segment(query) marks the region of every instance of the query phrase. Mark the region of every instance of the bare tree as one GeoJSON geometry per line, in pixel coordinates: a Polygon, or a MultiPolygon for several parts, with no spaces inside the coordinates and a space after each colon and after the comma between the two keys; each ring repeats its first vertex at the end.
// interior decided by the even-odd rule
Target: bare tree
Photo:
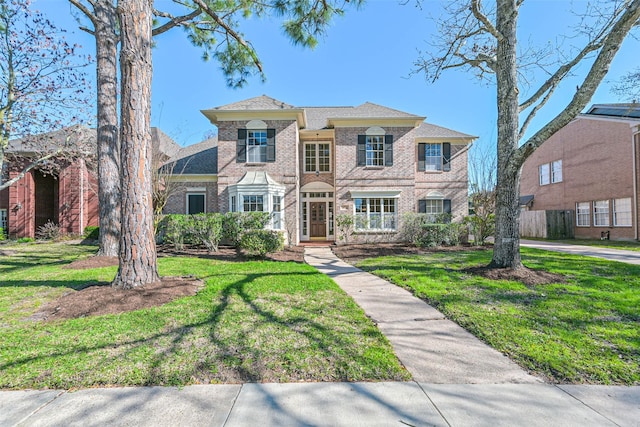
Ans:
{"type": "Polygon", "coordinates": [[[622,43],[640,18],[640,0],[625,0],[595,4],[596,9],[588,9],[580,26],[583,45],[573,52],[565,52],[561,63],[545,63],[547,50],[519,49],[517,34],[520,10],[524,0],[497,0],[489,7],[481,0],[461,0],[450,4],[447,15],[440,23],[440,51],[427,54],[417,65],[429,78],[437,79],[445,69],[462,68],[475,71],[479,76],[495,79],[497,108],[497,175],[496,198],[496,237],[491,267],[521,268],[519,225],[519,184],[522,164],[543,142],[568,123],[585,107],[604,78],[622,43]],[[540,109],[547,103],[561,83],[572,73],[578,73],[582,68],[587,70],[572,97],[561,112],[529,137],[525,138],[530,124],[540,109]],[[524,83],[532,83],[523,79],[528,64],[538,65],[548,75],[545,81],[524,100],[520,99],[520,92],[525,93],[524,83]]]}
{"type": "Polygon", "coordinates": [[[628,73],[619,80],[612,88],[612,92],[625,101],[636,103],[640,102],[640,68],[639,68],[628,73]]]}
{"type": "Polygon", "coordinates": [[[56,164],[51,159],[81,152],[83,147],[75,147],[76,138],[71,137],[39,137],[80,122],[90,100],[86,92],[88,85],[82,69],[89,61],[77,53],[79,46],[70,44],[65,40],[64,33],[40,13],[31,11],[29,0],[16,1],[0,3],[0,171],[4,171],[10,139],[18,138],[21,154],[28,153],[21,163],[21,170],[9,180],[4,173],[0,173],[0,190],[9,187],[35,167],[43,167],[46,162],[51,166],[56,164]]]}
{"type": "Polygon", "coordinates": [[[476,244],[484,245],[487,238],[495,234],[496,157],[494,152],[480,146],[476,144],[471,151],[469,157],[469,198],[470,206],[473,212],[466,220],[470,227],[476,244]]]}

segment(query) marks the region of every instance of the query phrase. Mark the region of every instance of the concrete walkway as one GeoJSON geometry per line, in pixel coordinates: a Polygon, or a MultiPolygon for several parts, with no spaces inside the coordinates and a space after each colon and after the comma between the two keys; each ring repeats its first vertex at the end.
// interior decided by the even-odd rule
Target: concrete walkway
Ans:
{"type": "Polygon", "coordinates": [[[599,247],[583,245],[578,245],[545,241],[538,241],[522,239],[521,246],[574,254],[595,257],[632,264],[640,265],[640,252],[625,250],[599,247]]]}
{"type": "Polygon", "coordinates": [[[339,260],[326,248],[309,248],[305,251],[307,262],[329,275],[359,303],[391,342],[398,356],[415,378],[413,382],[202,385],[183,387],[153,387],[90,389],[75,391],[0,391],[0,426],[321,426],[623,426],[640,427],[640,387],[594,386],[559,386],[547,384],[529,375],[505,357],[444,318],[438,311],[399,288],[339,260]]]}

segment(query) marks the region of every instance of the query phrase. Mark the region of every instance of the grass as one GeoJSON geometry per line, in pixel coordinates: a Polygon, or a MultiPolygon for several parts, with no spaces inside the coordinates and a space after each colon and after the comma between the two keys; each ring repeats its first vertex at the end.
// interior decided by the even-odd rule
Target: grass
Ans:
{"type": "Polygon", "coordinates": [[[43,304],[66,292],[73,292],[87,285],[111,281],[115,274],[115,267],[86,270],[60,269],[63,264],[95,253],[96,247],[65,244],[29,244],[4,248],[18,251],[14,256],[4,256],[0,265],[0,388],[73,388],[112,385],[181,385],[203,383],[260,381],[288,382],[301,381],[341,381],[406,380],[411,377],[400,365],[388,342],[359,307],[328,278],[308,265],[261,261],[238,263],[183,257],[161,258],[159,264],[160,275],[195,275],[205,281],[205,287],[193,297],[186,297],[158,307],[119,314],[50,322],[25,320],[43,304]]]}
{"type": "Polygon", "coordinates": [[[640,385],[640,267],[626,264],[573,255],[523,248],[522,252],[525,265],[564,275],[567,282],[528,287],[519,282],[491,280],[463,273],[460,269],[489,263],[491,255],[490,251],[442,253],[415,256],[383,257],[362,261],[359,266],[406,288],[435,306],[447,316],[498,350],[506,354],[527,369],[558,383],[575,383],[640,385]]]}

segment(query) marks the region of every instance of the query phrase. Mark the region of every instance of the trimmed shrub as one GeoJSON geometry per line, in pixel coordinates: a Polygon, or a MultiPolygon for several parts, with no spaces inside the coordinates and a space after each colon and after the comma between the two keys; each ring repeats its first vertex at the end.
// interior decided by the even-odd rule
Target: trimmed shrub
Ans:
{"type": "Polygon", "coordinates": [[[0,229],[0,241],[2,241],[6,239],[5,233],[3,228],[1,226],[0,229]]]}
{"type": "Polygon", "coordinates": [[[268,253],[276,252],[284,248],[284,236],[282,232],[267,230],[248,230],[241,235],[240,242],[240,247],[250,255],[263,257],[268,253]]]}
{"type": "Polygon", "coordinates": [[[84,238],[94,240],[98,240],[99,238],[99,227],[97,226],[88,226],[84,228],[83,236],[84,238]]]}
{"type": "Polygon", "coordinates": [[[335,225],[339,232],[339,240],[344,240],[347,245],[349,242],[349,237],[353,234],[354,230],[355,220],[353,215],[347,214],[338,214],[335,218],[335,225]]]}
{"type": "Polygon", "coordinates": [[[54,223],[49,220],[43,225],[39,227],[36,232],[36,238],[40,240],[58,240],[61,236],[61,231],[59,225],[54,223]]]}
{"type": "Polygon", "coordinates": [[[238,247],[243,234],[249,230],[263,230],[268,223],[271,215],[267,212],[229,212],[224,215],[223,222],[223,238],[233,245],[238,247]]]}
{"type": "Polygon", "coordinates": [[[425,214],[408,213],[403,216],[402,226],[400,232],[400,238],[418,247],[433,247],[442,245],[453,246],[460,244],[463,236],[466,232],[466,225],[458,223],[453,223],[449,222],[451,218],[449,214],[444,214],[435,218],[431,215],[425,214]],[[433,222],[437,220],[442,222],[433,222]]]}
{"type": "Polygon", "coordinates": [[[173,245],[176,250],[182,250],[184,247],[185,237],[189,231],[188,228],[188,216],[181,214],[172,214],[170,215],[166,215],[163,220],[164,224],[164,231],[165,241],[173,245]]]}
{"type": "Polygon", "coordinates": [[[210,253],[218,250],[219,243],[222,239],[223,223],[223,215],[219,213],[202,213],[191,216],[187,221],[186,225],[189,230],[189,232],[197,242],[204,245],[210,253]]]}

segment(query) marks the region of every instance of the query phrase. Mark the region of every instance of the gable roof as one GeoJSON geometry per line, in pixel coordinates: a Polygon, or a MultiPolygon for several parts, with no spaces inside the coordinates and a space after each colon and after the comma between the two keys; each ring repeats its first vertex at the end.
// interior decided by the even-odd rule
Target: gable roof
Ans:
{"type": "Polygon", "coordinates": [[[223,110],[227,111],[248,110],[277,110],[294,109],[294,107],[283,102],[265,95],[260,95],[262,96],[255,97],[229,104],[213,108],[212,110],[223,110]]]}
{"type": "Polygon", "coordinates": [[[218,144],[217,136],[195,144],[181,148],[174,157],[169,160],[167,164],[173,163],[173,174],[184,174],[213,175],[218,173],[218,144]]]}
{"type": "Polygon", "coordinates": [[[416,138],[421,139],[427,139],[431,138],[442,139],[461,139],[470,141],[476,139],[477,137],[459,132],[454,130],[432,124],[424,122],[416,129],[416,138]]]}
{"type": "MultiPolygon", "coordinates": [[[[97,133],[95,128],[91,128],[81,125],[76,125],[51,132],[10,140],[7,147],[6,152],[16,155],[29,156],[36,153],[49,152],[53,152],[59,149],[66,153],[75,153],[89,156],[97,154],[97,133]]],[[[178,153],[180,146],[167,135],[158,128],[152,126],[151,133],[153,147],[167,158],[170,158],[178,153]]]]}

